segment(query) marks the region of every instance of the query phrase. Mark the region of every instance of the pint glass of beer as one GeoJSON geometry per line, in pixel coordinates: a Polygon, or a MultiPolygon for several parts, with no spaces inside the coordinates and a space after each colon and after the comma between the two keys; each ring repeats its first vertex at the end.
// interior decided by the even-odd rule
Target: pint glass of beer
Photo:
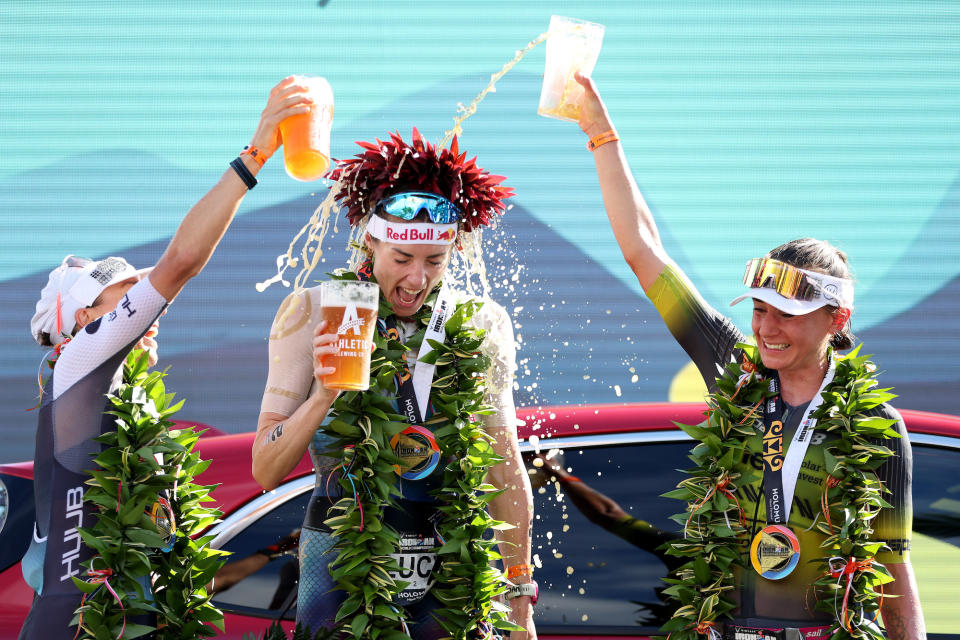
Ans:
{"type": "Polygon", "coordinates": [[[335,372],[322,378],[324,386],[330,389],[361,391],[369,389],[371,351],[376,323],[380,289],[376,283],[356,281],[328,281],[321,284],[321,318],[327,322],[326,332],[337,334],[337,354],[322,358],[322,365],[335,367],[335,372]]]}
{"type": "Polygon", "coordinates": [[[597,61],[601,48],[604,31],[604,26],[600,24],[554,15],[550,22],[546,46],[546,62],[541,95],[538,110],[538,114],[548,117],[577,122],[580,116],[579,100],[584,91],[574,77],[574,72],[579,71],[586,76],[591,74],[597,61]]]}
{"type": "Polygon", "coordinates": [[[307,77],[297,76],[297,82],[309,86],[308,92],[314,103],[308,113],[293,115],[282,121],[279,125],[283,144],[285,169],[289,175],[297,180],[306,181],[318,180],[329,168],[330,146],[330,136],[334,107],[332,90],[327,80],[321,77],[307,77]]]}

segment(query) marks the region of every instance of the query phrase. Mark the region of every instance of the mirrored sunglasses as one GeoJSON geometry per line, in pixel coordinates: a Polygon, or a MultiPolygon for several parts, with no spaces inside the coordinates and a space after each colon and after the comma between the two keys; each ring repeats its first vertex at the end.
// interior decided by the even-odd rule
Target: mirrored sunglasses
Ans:
{"type": "Polygon", "coordinates": [[[743,281],[749,288],[767,288],[772,289],[785,298],[806,301],[812,300],[818,297],[820,286],[818,282],[801,269],[776,260],[764,258],[748,260],[743,281]]]}
{"type": "Polygon", "coordinates": [[[405,192],[392,195],[380,201],[377,206],[383,212],[400,218],[404,220],[414,220],[422,211],[426,211],[431,221],[440,224],[450,224],[458,221],[460,217],[460,209],[447,199],[435,194],[423,192],[405,192]]]}

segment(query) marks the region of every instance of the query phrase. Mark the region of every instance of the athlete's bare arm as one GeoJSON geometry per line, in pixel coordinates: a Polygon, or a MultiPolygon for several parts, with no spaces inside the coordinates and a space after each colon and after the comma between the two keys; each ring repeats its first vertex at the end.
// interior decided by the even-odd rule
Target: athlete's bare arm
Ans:
{"type": "MultiPolygon", "coordinates": [[[[493,361],[488,380],[487,400],[496,410],[495,414],[481,416],[485,430],[494,440],[493,448],[505,460],[488,471],[488,482],[505,491],[490,502],[490,513],[493,518],[515,526],[515,528],[497,532],[501,543],[499,548],[504,568],[530,563],[533,514],[533,498],[528,476],[521,456],[515,423],[516,410],[513,398],[513,383],[516,355],[511,321],[505,310],[491,302],[486,302],[482,312],[488,319],[486,344],[495,347],[490,355],[493,361]]],[[[533,610],[529,597],[521,596],[510,601],[512,621],[526,628],[527,632],[513,632],[510,640],[535,640],[537,636],[532,616],[533,610]]],[[[529,581],[529,576],[521,576],[511,580],[516,583],[529,581]]]]}
{"type": "MultiPolygon", "coordinates": [[[[169,302],[176,297],[187,281],[199,273],[206,264],[230,223],[248,189],[233,169],[228,167],[217,183],[190,209],[149,278],[155,289],[169,302]]],[[[304,87],[297,86],[291,78],[286,78],[273,88],[251,143],[269,155],[279,147],[278,124],[287,117],[309,111],[309,104],[304,87]]],[[[244,154],[242,160],[252,174],[257,174],[260,168],[256,161],[244,154]]]]}
{"type": "MultiPolygon", "coordinates": [[[[654,219],[632,175],[620,142],[609,142],[596,149],[593,153],[605,208],[614,234],[626,261],[633,271],[645,291],[654,283],[666,264],[671,262],[662,245],[654,219]]],[[[577,74],[576,79],[585,88],[579,125],[590,138],[615,128],[612,121],[592,79],[577,74]]]]}
{"type": "Polygon", "coordinates": [[[915,577],[910,562],[904,563],[892,563],[884,565],[895,579],[892,584],[886,585],[888,593],[899,596],[895,598],[884,598],[881,607],[882,618],[887,635],[890,640],[922,640],[926,638],[925,626],[915,577]]]}
{"type": "MultiPolygon", "coordinates": [[[[308,398],[289,416],[264,410],[259,417],[256,437],[252,451],[252,470],[254,478],[266,490],[272,490],[293,470],[303,457],[316,431],[329,411],[339,392],[326,389],[321,382],[322,377],[335,372],[334,368],[320,366],[321,356],[334,354],[338,351],[333,344],[338,335],[324,333],[327,323],[322,321],[317,324],[313,334],[313,374],[318,383],[318,392],[308,398]]],[[[279,355],[278,342],[272,339],[270,345],[270,368],[289,366],[289,362],[279,355]]]]}

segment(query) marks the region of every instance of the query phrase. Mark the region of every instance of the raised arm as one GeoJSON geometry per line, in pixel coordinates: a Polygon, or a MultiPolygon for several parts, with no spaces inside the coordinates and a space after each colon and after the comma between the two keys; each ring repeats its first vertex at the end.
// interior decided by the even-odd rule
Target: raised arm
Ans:
{"type": "MultiPolygon", "coordinates": [[[[248,189],[232,167],[228,167],[217,183],[190,209],[149,278],[155,289],[168,301],[172,301],[190,278],[198,274],[206,264],[230,223],[248,189]]],[[[305,87],[296,85],[292,77],[288,77],[273,88],[250,143],[269,157],[280,145],[278,125],[286,117],[308,111],[310,102],[305,87]]],[[[251,174],[257,175],[261,166],[248,155],[242,155],[241,159],[251,174]]]]}
{"type": "MultiPolygon", "coordinates": [[[[654,283],[666,264],[671,262],[662,245],[655,221],[631,173],[620,142],[615,141],[604,144],[596,149],[593,153],[605,208],[614,234],[626,261],[637,277],[646,292],[654,283]]],[[[584,95],[581,101],[581,112],[580,127],[590,138],[615,129],[611,119],[592,79],[577,73],[576,79],[584,88],[584,95]]]]}

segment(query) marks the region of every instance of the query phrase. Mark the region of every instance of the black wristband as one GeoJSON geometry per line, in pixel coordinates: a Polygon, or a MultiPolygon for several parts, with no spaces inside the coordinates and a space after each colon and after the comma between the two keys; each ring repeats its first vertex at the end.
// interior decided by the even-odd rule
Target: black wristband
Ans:
{"type": "Polygon", "coordinates": [[[246,166],[241,158],[239,157],[231,161],[230,165],[245,184],[248,190],[254,188],[258,183],[256,178],[246,166]]]}

